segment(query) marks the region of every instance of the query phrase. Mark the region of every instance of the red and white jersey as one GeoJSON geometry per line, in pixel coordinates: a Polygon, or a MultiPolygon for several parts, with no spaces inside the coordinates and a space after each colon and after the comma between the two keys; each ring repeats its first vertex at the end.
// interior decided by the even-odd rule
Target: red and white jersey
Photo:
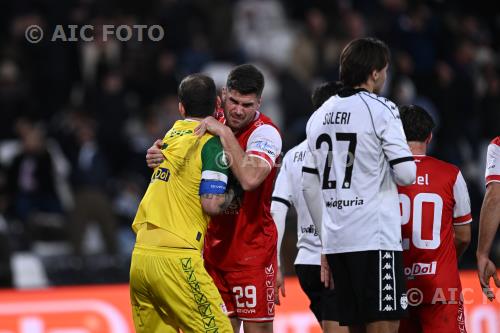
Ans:
{"type": "Polygon", "coordinates": [[[492,140],[488,148],[486,164],[486,174],[485,172],[486,185],[492,182],[500,182],[500,136],[498,136],[492,140]]]}
{"type": "MultiPolygon", "coordinates": [[[[221,214],[212,218],[209,224],[205,239],[204,258],[211,264],[223,271],[238,271],[268,266],[276,260],[277,232],[276,227],[270,212],[271,197],[277,170],[275,163],[281,152],[282,143],[280,134],[277,128],[267,116],[257,112],[256,118],[245,128],[234,134],[246,153],[265,160],[272,169],[270,173],[257,189],[244,192],[234,176],[230,177],[228,186],[238,189],[237,194],[230,206],[221,214]]],[[[224,121],[223,117],[219,117],[219,121],[224,121]]]]}
{"type": "Polygon", "coordinates": [[[415,183],[409,186],[398,186],[402,218],[402,225],[404,272],[407,278],[407,289],[418,288],[423,294],[423,303],[430,303],[433,299],[458,300],[461,287],[458,270],[456,251],[454,243],[454,225],[466,224],[472,221],[469,195],[465,181],[460,171],[456,166],[428,156],[414,156],[417,167],[417,177],[415,183]]]}

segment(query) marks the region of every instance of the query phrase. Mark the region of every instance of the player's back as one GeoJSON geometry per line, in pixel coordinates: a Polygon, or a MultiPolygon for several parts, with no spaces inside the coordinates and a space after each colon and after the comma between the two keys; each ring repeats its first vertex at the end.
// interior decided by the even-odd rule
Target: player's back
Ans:
{"type": "MultiPolygon", "coordinates": [[[[194,134],[194,128],[200,123],[190,120],[178,120],[163,138],[162,154],[166,157],[159,167],[155,168],[148,188],[139,206],[137,214],[133,223],[133,227],[136,232],[142,224],[147,222],[172,233],[184,240],[188,246],[201,250],[209,218],[202,209],[199,194],[199,188],[202,175],[202,154],[207,152],[209,146],[220,139],[209,134],[199,137],[194,134]]],[[[219,156],[212,156],[211,159],[221,158],[219,156]]]]}
{"type": "Polygon", "coordinates": [[[417,177],[414,185],[398,187],[401,202],[404,270],[408,281],[408,288],[417,288],[424,293],[424,303],[430,303],[436,292],[436,288],[441,288],[442,294],[438,295],[450,299],[459,295],[460,285],[457,263],[457,256],[454,241],[454,233],[453,226],[472,222],[469,199],[465,182],[458,168],[453,165],[429,156],[414,156],[417,167],[417,177]],[[456,296],[450,288],[455,288],[456,296]]]}
{"type": "Polygon", "coordinates": [[[397,188],[390,172],[390,164],[411,160],[411,155],[404,136],[398,110],[392,102],[364,90],[353,90],[333,97],[323,104],[313,115],[309,121],[306,129],[309,147],[315,158],[320,176],[325,203],[331,222],[325,226],[325,248],[327,253],[351,252],[373,250],[401,250],[400,243],[399,216],[397,188]]]}

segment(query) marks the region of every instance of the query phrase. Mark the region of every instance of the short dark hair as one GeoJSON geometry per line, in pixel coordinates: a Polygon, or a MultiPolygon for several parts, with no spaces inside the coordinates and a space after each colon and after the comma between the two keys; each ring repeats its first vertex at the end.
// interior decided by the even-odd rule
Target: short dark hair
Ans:
{"type": "Polygon", "coordinates": [[[411,141],[424,142],[428,138],[435,126],[435,122],[427,111],[423,108],[419,106],[415,105],[405,105],[399,107],[400,114],[403,126],[407,141],[411,141]]]}
{"type": "Polygon", "coordinates": [[[340,81],[329,81],[321,84],[314,89],[311,96],[311,100],[313,105],[314,110],[316,110],[325,102],[332,96],[336,95],[343,86],[343,83],[340,81]]]}
{"type": "Polygon", "coordinates": [[[228,76],[226,86],[228,90],[235,90],[240,93],[244,95],[255,93],[257,97],[261,96],[264,86],[264,77],[262,73],[253,65],[249,64],[244,64],[236,67],[232,69],[228,76]]]}
{"type": "Polygon", "coordinates": [[[389,49],[385,43],[379,39],[367,37],[353,40],[343,49],[340,58],[340,80],[347,86],[354,87],[366,82],[370,74],[375,70],[381,70],[390,62],[390,53],[389,49]]]}
{"type": "Polygon", "coordinates": [[[212,78],[202,74],[191,74],[183,79],[179,85],[178,92],[179,99],[184,107],[187,116],[196,117],[206,117],[211,115],[214,113],[216,105],[216,87],[212,78]]]}

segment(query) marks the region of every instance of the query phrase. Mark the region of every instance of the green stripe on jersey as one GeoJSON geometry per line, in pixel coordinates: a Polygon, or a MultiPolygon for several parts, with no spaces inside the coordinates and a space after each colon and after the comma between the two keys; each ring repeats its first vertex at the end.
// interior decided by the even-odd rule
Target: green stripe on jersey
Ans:
{"type": "Polygon", "coordinates": [[[202,171],[214,171],[219,172],[227,176],[229,171],[228,163],[219,137],[215,136],[208,140],[205,144],[202,149],[201,155],[202,159],[202,171]]]}

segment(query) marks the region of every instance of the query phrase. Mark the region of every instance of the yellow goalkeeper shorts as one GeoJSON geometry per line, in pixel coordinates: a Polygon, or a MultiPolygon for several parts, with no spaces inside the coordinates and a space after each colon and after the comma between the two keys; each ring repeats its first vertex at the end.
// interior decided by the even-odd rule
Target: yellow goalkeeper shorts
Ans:
{"type": "Polygon", "coordinates": [[[224,303],[212,279],[205,270],[201,253],[197,250],[150,246],[136,244],[132,256],[130,275],[130,289],[133,318],[136,332],[145,333],[163,333],[178,332],[180,328],[185,333],[233,333],[229,319],[226,314],[224,303]]]}

